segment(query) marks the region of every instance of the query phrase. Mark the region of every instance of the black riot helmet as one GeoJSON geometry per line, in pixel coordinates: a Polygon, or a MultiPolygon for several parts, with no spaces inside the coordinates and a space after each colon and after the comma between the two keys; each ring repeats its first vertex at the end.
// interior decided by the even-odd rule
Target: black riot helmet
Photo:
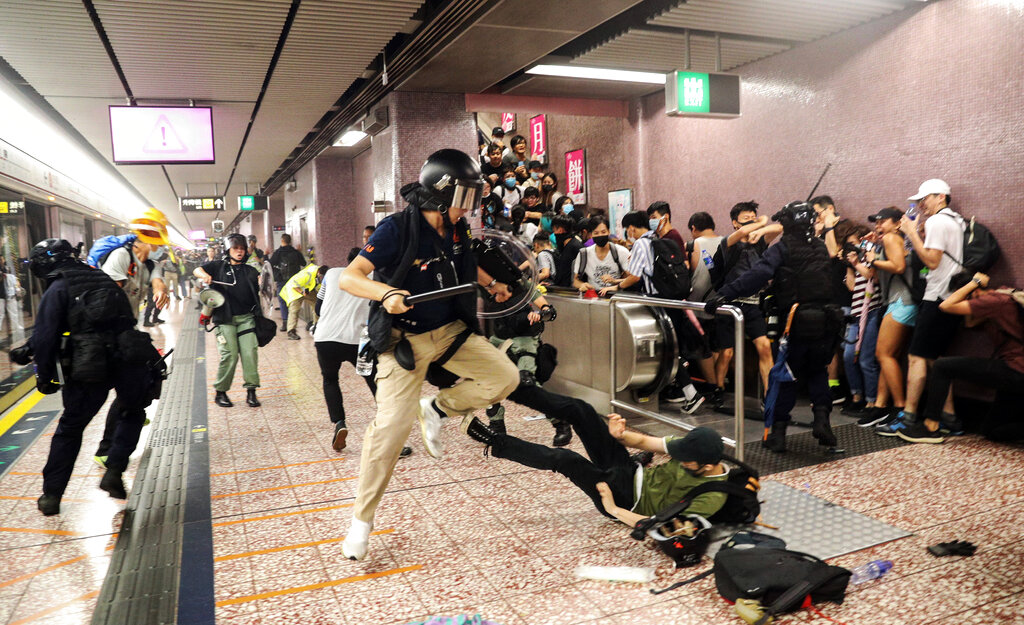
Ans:
{"type": "Polygon", "coordinates": [[[683,568],[699,564],[710,544],[710,531],[711,525],[705,518],[698,515],[687,515],[683,514],[649,529],[646,534],[653,539],[659,548],[675,562],[676,568],[683,568]]]}
{"type": "Polygon", "coordinates": [[[245,236],[237,232],[229,235],[225,238],[224,258],[226,261],[230,261],[230,250],[234,247],[240,247],[246,249],[246,252],[239,264],[245,264],[248,260],[250,255],[248,251],[248,243],[245,236]]]}
{"type": "Polygon", "coordinates": [[[443,214],[451,207],[460,208],[468,212],[475,210],[481,203],[483,184],[483,179],[479,163],[463,152],[453,149],[442,149],[430,155],[420,170],[419,183],[432,200],[428,206],[419,206],[425,210],[437,210],[443,214]]]}
{"type": "Polygon", "coordinates": [[[53,271],[70,262],[74,262],[76,250],[67,240],[51,238],[40,241],[32,248],[29,259],[31,272],[37,277],[45,280],[53,271]]]}
{"type": "Polygon", "coordinates": [[[807,236],[809,238],[813,237],[813,231],[816,215],[812,206],[806,202],[800,201],[794,201],[786,205],[778,212],[772,216],[773,221],[779,222],[783,227],[785,233],[807,236]]]}

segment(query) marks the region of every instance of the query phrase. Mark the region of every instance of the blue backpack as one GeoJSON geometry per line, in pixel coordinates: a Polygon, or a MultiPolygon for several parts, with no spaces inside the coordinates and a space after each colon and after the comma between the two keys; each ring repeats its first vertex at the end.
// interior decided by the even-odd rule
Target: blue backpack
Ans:
{"type": "MultiPolygon", "coordinates": [[[[131,251],[131,247],[137,238],[136,234],[127,234],[123,235],[110,235],[102,237],[94,242],[88,254],[86,262],[89,265],[96,268],[100,268],[110,254],[117,249],[123,247],[131,251]]],[[[132,264],[134,264],[134,258],[132,258],[132,264]]]]}

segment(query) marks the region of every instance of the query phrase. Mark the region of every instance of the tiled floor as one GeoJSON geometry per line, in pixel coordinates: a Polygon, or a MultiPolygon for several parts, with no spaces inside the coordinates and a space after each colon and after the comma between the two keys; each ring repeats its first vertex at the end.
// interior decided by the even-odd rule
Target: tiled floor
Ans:
{"type": "MultiPolygon", "coordinates": [[[[664,555],[630,539],[623,527],[597,514],[589,500],[561,477],[483,455],[483,448],[458,433],[454,422],[447,425],[448,454],[440,461],[427,457],[414,427],[411,457],[401,460],[377,514],[370,554],[363,563],[344,560],[340,544],[348,528],[359,465],[361,434],[374,414],[373,399],[348,365],[341,370],[350,430],[348,449],[333,452],[313,342],[301,329],[301,341],[287,341],[283,333],[261,352],[262,408],[245,407],[239,371],[231,410],[208,404],[217,620],[220,625],[295,623],[398,624],[425,620],[428,615],[480,614],[501,625],[719,624],[740,622],[716,593],[711,579],[656,597],[648,592],[710,566],[675,572],[664,555]],[[655,583],[642,585],[579,580],[572,571],[579,564],[655,567],[655,583]]],[[[769,477],[913,532],[913,536],[833,560],[850,567],[877,558],[893,559],[896,568],[881,580],[851,588],[844,605],[820,605],[821,616],[806,611],[780,619],[782,623],[910,624],[915,623],[1020,623],[1024,586],[1024,458],[1021,446],[1000,446],[967,436],[940,446],[913,445],[778,474],[769,477]],[[980,547],[973,558],[934,558],[924,550],[927,545],[954,539],[970,540],[980,547]]],[[[88,623],[123,507],[95,489],[100,473],[87,456],[101,428],[90,427],[62,517],[44,520],[34,509],[46,444],[38,444],[0,484],[0,527],[75,532],[76,536],[0,530],[4,566],[0,578],[0,623],[88,623]]],[[[552,431],[546,421],[526,421],[527,411],[508,403],[508,431],[530,440],[549,443],[552,431]]],[[[217,360],[214,341],[207,341],[207,377],[212,380],[217,360]]]]}

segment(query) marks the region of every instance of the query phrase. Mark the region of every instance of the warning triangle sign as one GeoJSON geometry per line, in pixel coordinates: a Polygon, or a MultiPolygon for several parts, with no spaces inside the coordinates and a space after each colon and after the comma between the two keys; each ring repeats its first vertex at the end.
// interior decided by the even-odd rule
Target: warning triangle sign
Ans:
{"type": "Polygon", "coordinates": [[[160,115],[154,128],[142,149],[147,153],[163,154],[184,153],[188,151],[188,149],[181,140],[168,119],[165,115],[160,115]]]}

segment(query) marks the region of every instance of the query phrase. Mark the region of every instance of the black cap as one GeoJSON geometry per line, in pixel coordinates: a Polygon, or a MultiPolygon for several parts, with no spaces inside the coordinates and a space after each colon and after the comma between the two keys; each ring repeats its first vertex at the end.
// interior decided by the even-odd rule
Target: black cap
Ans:
{"type": "Polygon", "coordinates": [[[893,207],[882,208],[877,214],[867,217],[868,221],[873,222],[886,219],[892,219],[895,221],[900,221],[904,214],[903,211],[893,207]]]}
{"type": "Polygon", "coordinates": [[[671,439],[666,446],[669,455],[674,459],[680,462],[695,462],[699,465],[716,464],[720,462],[724,451],[724,443],[716,431],[707,427],[698,427],[688,433],[685,437],[671,439]]]}
{"type": "Polygon", "coordinates": [[[491,135],[494,136],[498,137],[502,137],[506,134],[505,133],[502,127],[498,126],[493,128],[492,131],[491,135]]]}

